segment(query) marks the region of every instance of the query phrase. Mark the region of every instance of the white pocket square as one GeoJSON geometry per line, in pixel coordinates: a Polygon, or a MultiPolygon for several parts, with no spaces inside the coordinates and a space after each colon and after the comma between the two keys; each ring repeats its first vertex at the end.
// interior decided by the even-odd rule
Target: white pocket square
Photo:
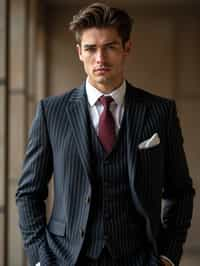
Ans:
{"type": "Polygon", "coordinates": [[[160,145],[160,139],[158,133],[154,133],[151,138],[148,139],[140,143],[138,146],[139,149],[146,149],[151,148],[158,145],[159,143],[160,145]]]}

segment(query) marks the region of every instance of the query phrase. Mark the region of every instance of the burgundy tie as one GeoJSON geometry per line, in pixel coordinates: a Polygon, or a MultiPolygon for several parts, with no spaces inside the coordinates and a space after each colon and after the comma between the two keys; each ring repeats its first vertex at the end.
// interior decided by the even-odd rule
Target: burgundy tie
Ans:
{"type": "Polygon", "coordinates": [[[115,142],[115,123],[111,111],[109,110],[110,104],[113,100],[114,99],[110,96],[101,96],[99,100],[103,106],[104,107],[103,111],[100,116],[99,127],[99,138],[103,146],[107,153],[110,153],[115,142]]]}

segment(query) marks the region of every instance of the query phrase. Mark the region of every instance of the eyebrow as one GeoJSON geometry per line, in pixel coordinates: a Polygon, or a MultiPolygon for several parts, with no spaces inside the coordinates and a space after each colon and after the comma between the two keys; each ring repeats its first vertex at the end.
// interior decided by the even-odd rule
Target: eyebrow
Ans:
{"type": "MultiPolygon", "coordinates": [[[[103,44],[103,48],[104,47],[112,45],[119,45],[119,42],[117,41],[112,41],[114,42],[110,42],[103,44]]],[[[85,49],[91,48],[95,48],[97,46],[94,44],[84,44],[83,47],[85,49]]]]}

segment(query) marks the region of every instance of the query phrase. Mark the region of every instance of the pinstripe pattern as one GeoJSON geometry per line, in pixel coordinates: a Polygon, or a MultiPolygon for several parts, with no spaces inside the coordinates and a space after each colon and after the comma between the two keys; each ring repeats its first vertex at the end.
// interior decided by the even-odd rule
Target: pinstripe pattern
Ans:
{"type": "MultiPolygon", "coordinates": [[[[42,265],[74,265],[83,244],[90,207],[90,203],[87,199],[92,193],[90,181],[92,173],[91,168],[92,159],[89,148],[88,119],[88,112],[84,84],[80,89],[76,89],[62,96],[50,97],[41,101],[38,106],[35,118],[30,131],[26,154],[22,173],[17,191],[16,198],[19,211],[19,222],[25,247],[31,266],[40,261],[42,265]],[[46,226],[45,206],[44,201],[48,195],[47,184],[53,172],[55,182],[54,205],[50,223],[46,226]]],[[[127,154],[129,181],[133,200],[138,211],[145,219],[149,241],[154,245],[154,249],[168,257],[178,265],[182,251],[182,247],[191,220],[193,197],[194,192],[188,170],[183,149],[183,141],[177,117],[175,103],[170,100],[155,96],[142,90],[132,87],[128,83],[125,102],[125,108],[127,115],[127,154]],[[160,146],[146,150],[137,150],[138,143],[152,136],[156,131],[159,135],[161,140],[160,146]],[[165,204],[162,229],[160,225],[161,196],[165,197],[165,204]]]]}
{"type": "Polygon", "coordinates": [[[131,196],[128,177],[127,157],[126,146],[126,113],[125,113],[116,143],[115,144],[111,153],[107,155],[104,150],[92,125],[91,128],[91,152],[93,160],[95,163],[92,170],[93,176],[91,181],[93,194],[89,223],[88,225],[89,229],[87,232],[85,241],[87,245],[86,254],[91,257],[98,257],[105,244],[108,247],[112,257],[124,256],[128,254],[133,254],[143,246],[147,245],[147,241],[144,229],[144,220],[136,211],[131,196]]]}

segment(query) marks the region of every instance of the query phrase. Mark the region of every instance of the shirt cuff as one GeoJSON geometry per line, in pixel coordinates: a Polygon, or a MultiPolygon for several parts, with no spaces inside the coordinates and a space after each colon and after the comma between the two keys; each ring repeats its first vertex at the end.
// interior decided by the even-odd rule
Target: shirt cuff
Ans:
{"type": "Polygon", "coordinates": [[[160,257],[164,259],[172,265],[170,266],[175,266],[175,264],[167,257],[163,255],[160,255],[160,257]]]}
{"type": "Polygon", "coordinates": [[[34,266],[40,266],[40,262],[39,262],[34,266]]]}

